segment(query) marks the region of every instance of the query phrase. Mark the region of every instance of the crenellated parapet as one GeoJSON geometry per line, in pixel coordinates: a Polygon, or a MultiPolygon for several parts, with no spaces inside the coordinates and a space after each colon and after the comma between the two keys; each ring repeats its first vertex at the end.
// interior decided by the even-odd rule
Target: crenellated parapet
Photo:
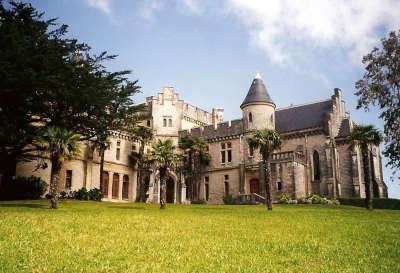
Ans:
{"type": "Polygon", "coordinates": [[[180,131],[180,136],[184,136],[188,134],[192,134],[203,138],[210,142],[215,142],[230,139],[239,138],[243,131],[243,124],[242,119],[238,119],[230,121],[219,123],[216,126],[212,125],[204,126],[187,130],[180,131]]]}

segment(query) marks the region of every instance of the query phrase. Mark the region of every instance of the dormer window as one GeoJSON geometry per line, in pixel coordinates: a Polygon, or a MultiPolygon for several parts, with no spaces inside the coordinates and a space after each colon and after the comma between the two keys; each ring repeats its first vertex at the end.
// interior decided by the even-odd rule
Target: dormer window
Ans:
{"type": "Polygon", "coordinates": [[[251,111],[248,116],[249,123],[252,123],[253,119],[251,111]]]}

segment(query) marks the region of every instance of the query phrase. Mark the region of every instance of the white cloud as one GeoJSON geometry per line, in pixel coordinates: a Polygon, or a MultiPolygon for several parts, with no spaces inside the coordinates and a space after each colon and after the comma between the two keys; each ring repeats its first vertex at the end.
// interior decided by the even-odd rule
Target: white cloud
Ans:
{"type": "Polygon", "coordinates": [[[307,55],[312,55],[314,50],[320,48],[344,49],[353,63],[360,63],[362,57],[376,45],[380,37],[378,30],[398,29],[400,25],[400,1],[392,0],[356,0],[352,1],[340,0],[251,0],[227,0],[226,5],[228,12],[245,24],[248,29],[252,43],[264,51],[272,62],[283,64],[296,63],[299,58],[307,59],[307,55]]]}
{"type": "Polygon", "coordinates": [[[85,0],[86,3],[90,6],[100,10],[105,13],[108,14],[112,13],[111,12],[111,0],[85,0]]]}
{"type": "Polygon", "coordinates": [[[183,5],[186,10],[193,14],[198,15],[202,14],[205,10],[206,8],[205,1],[199,0],[180,0],[181,4],[183,5]]]}
{"type": "Polygon", "coordinates": [[[144,0],[139,7],[139,12],[142,18],[143,18],[146,20],[152,20],[157,12],[161,11],[164,7],[163,3],[159,0],[144,0]]]}

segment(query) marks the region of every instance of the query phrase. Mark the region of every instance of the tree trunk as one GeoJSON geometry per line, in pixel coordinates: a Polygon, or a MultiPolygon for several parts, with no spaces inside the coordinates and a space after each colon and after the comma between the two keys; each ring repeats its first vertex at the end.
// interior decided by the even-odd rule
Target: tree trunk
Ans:
{"type": "Polygon", "coordinates": [[[144,202],[145,194],[143,191],[144,191],[144,186],[142,183],[142,173],[143,165],[144,149],[145,143],[141,141],[141,145],[139,151],[139,158],[137,168],[137,200],[140,202],[144,202]]]}
{"type": "Polygon", "coordinates": [[[160,171],[160,209],[165,209],[166,207],[166,174],[162,174],[160,171]]]}
{"type": "Polygon", "coordinates": [[[105,149],[106,148],[102,147],[100,149],[100,186],[99,188],[102,195],[103,195],[103,184],[104,168],[104,161],[105,149]]]}
{"type": "Polygon", "coordinates": [[[193,160],[193,170],[195,189],[195,199],[198,200],[200,199],[200,183],[201,185],[200,178],[200,172],[199,159],[199,155],[196,154],[193,160]]]}
{"type": "Polygon", "coordinates": [[[265,183],[266,201],[266,205],[268,210],[272,210],[272,206],[271,189],[271,184],[270,180],[271,180],[270,174],[271,176],[270,165],[269,155],[264,155],[264,157],[265,157],[263,161],[265,173],[264,177],[265,179],[265,183]]]}
{"type": "Polygon", "coordinates": [[[372,210],[373,209],[372,200],[372,184],[370,178],[370,162],[369,157],[368,148],[367,144],[362,144],[361,149],[362,149],[363,161],[364,174],[365,188],[365,205],[366,209],[372,210]]]}
{"type": "Polygon", "coordinates": [[[57,209],[58,197],[58,186],[61,168],[61,163],[58,158],[59,157],[53,157],[51,160],[52,166],[51,164],[51,169],[50,188],[49,187],[50,198],[51,208],[53,209],[57,209]]]}

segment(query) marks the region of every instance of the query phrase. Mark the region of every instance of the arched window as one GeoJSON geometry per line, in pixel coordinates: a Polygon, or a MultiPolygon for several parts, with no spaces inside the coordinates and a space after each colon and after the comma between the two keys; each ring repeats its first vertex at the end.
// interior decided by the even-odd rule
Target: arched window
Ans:
{"type": "Polygon", "coordinates": [[[315,150],[313,153],[313,174],[314,180],[320,180],[321,176],[320,165],[319,155],[317,151],[315,150]]]}
{"type": "Polygon", "coordinates": [[[274,118],[272,113],[270,117],[270,122],[273,123],[274,122],[274,118]]]}
{"type": "Polygon", "coordinates": [[[253,120],[252,113],[250,112],[248,117],[249,121],[249,123],[252,123],[253,120]]]}

